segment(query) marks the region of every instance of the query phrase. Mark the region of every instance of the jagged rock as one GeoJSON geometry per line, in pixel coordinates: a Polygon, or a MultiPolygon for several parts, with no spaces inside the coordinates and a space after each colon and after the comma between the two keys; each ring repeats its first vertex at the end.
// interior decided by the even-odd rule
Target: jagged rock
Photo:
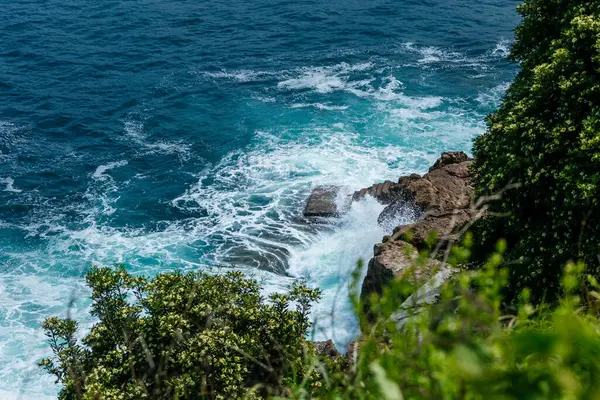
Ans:
{"type": "Polygon", "coordinates": [[[384,226],[388,225],[390,223],[398,224],[398,223],[414,221],[419,219],[421,212],[419,208],[408,202],[402,201],[398,201],[387,205],[378,217],[378,224],[384,226]]]}
{"type": "Polygon", "coordinates": [[[430,167],[429,172],[434,171],[432,170],[438,169],[446,165],[452,164],[456,164],[461,163],[465,161],[471,160],[465,152],[459,151],[461,152],[446,152],[442,153],[441,157],[436,161],[432,167],[430,167]]]}
{"type": "Polygon", "coordinates": [[[363,198],[367,195],[369,195],[373,197],[383,204],[389,204],[398,200],[402,198],[402,188],[397,184],[391,181],[386,181],[383,183],[379,183],[367,188],[364,188],[359,191],[355,192],[352,198],[353,201],[357,201],[363,198]]]}
{"type": "Polygon", "coordinates": [[[361,295],[365,300],[370,293],[380,293],[383,287],[393,279],[400,277],[419,283],[429,280],[435,274],[450,269],[447,264],[431,259],[426,265],[413,268],[418,255],[418,248],[425,247],[426,241],[433,233],[437,234],[438,241],[453,241],[458,239],[461,229],[477,215],[471,206],[474,191],[469,181],[470,171],[473,162],[464,152],[445,152],[424,176],[414,174],[400,178],[397,184],[388,184],[388,191],[393,193],[392,200],[380,216],[380,220],[384,220],[401,211],[407,204],[411,204],[420,213],[416,222],[396,227],[392,236],[387,236],[383,243],[375,245],[374,257],[370,260],[362,288],[361,295]],[[406,235],[410,229],[411,235],[406,235]]]}
{"type": "Polygon", "coordinates": [[[339,216],[342,210],[338,210],[337,202],[337,198],[340,188],[336,186],[319,186],[314,188],[308,199],[303,215],[306,217],[332,217],[339,216]]]}
{"type": "Polygon", "coordinates": [[[391,240],[403,240],[408,241],[418,248],[422,248],[426,246],[426,242],[430,236],[435,232],[438,242],[458,239],[458,232],[474,217],[469,210],[456,210],[445,214],[429,215],[413,224],[407,225],[399,226],[394,229],[391,240]],[[407,235],[409,231],[411,235],[407,235]]]}
{"type": "Polygon", "coordinates": [[[391,319],[396,321],[398,328],[401,328],[409,318],[423,311],[426,306],[434,304],[437,302],[440,292],[440,287],[451,278],[456,270],[448,267],[444,266],[429,280],[422,286],[405,300],[399,308],[399,311],[391,315],[391,319]]]}
{"type": "Polygon", "coordinates": [[[412,173],[414,174],[412,174],[408,176],[403,176],[399,178],[398,184],[399,184],[404,187],[405,187],[412,182],[421,179],[421,175],[412,173]]]}
{"type": "Polygon", "coordinates": [[[403,193],[405,200],[411,201],[425,212],[435,211],[440,212],[459,209],[463,209],[469,207],[473,194],[473,189],[468,180],[473,161],[465,161],[458,164],[446,164],[435,169],[418,179],[412,177],[400,179],[399,184],[401,187],[399,191],[403,193]]]}
{"type": "Polygon", "coordinates": [[[326,341],[321,341],[313,342],[313,346],[314,345],[316,350],[319,355],[329,357],[335,357],[339,355],[341,355],[340,354],[335,346],[334,342],[330,339],[326,341]]]}
{"type": "Polygon", "coordinates": [[[445,264],[439,261],[431,259],[427,261],[426,265],[420,266],[415,269],[417,260],[419,255],[417,248],[410,244],[402,241],[388,241],[384,243],[376,244],[374,248],[374,256],[369,263],[367,273],[363,282],[361,292],[361,296],[366,296],[371,293],[381,293],[381,288],[395,278],[402,278],[407,279],[415,283],[425,282],[429,279],[445,264]]]}
{"type": "Polygon", "coordinates": [[[401,177],[397,183],[389,181],[356,191],[353,196],[353,201],[357,201],[369,194],[383,204],[390,205],[403,202],[414,205],[423,211],[434,211],[443,212],[449,210],[467,208],[474,191],[469,183],[470,169],[473,163],[464,152],[445,152],[436,162],[424,176],[413,174],[401,177]]]}
{"type": "Polygon", "coordinates": [[[471,210],[471,206],[474,190],[469,181],[471,167],[473,163],[464,152],[450,152],[442,154],[428,173],[421,177],[414,175],[400,178],[398,185],[402,187],[401,191],[405,197],[403,201],[393,203],[385,209],[379,217],[384,218],[393,211],[393,207],[405,207],[405,202],[412,201],[415,207],[422,212],[417,217],[415,223],[397,226],[393,232],[392,240],[408,240],[406,233],[410,230],[411,234],[410,242],[420,248],[424,246],[427,239],[432,233],[436,232],[439,240],[455,240],[457,232],[475,217],[475,213],[471,210]]]}

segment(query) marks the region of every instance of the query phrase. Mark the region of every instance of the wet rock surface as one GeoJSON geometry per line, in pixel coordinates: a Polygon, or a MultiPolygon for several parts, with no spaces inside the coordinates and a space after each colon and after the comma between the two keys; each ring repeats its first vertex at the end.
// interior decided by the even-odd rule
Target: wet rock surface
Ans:
{"type": "Polygon", "coordinates": [[[419,248],[423,248],[428,247],[428,241],[433,240],[432,244],[441,242],[456,241],[460,236],[460,228],[462,228],[474,218],[474,214],[468,210],[456,210],[442,214],[428,215],[412,224],[397,226],[394,230],[390,240],[403,240],[408,241],[419,248]]]}
{"type": "Polygon", "coordinates": [[[314,188],[307,201],[303,214],[306,217],[335,217],[340,215],[342,211],[338,209],[337,200],[338,194],[341,188],[337,186],[319,186],[314,188]]]}
{"type": "Polygon", "coordinates": [[[416,247],[406,242],[390,240],[384,243],[376,244],[374,248],[374,257],[369,261],[367,273],[363,282],[361,294],[366,295],[374,292],[381,293],[382,288],[392,280],[396,278],[401,278],[406,279],[416,284],[421,284],[428,280],[446,264],[433,259],[429,259],[422,263],[417,263],[419,255],[418,251],[416,247]]]}
{"type": "MultiPolygon", "coordinates": [[[[380,222],[412,208],[416,211],[415,222],[395,227],[391,236],[386,236],[381,244],[374,245],[374,257],[370,260],[361,293],[364,300],[370,293],[380,293],[384,285],[392,280],[400,277],[412,280],[416,283],[424,283],[441,271],[449,271],[449,266],[433,258],[415,268],[419,249],[436,247],[440,249],[445,242],[450,244],[459,239],[463,228],[478,215],[472,207],[474,191],[469,181],[471,167],[474,161],[462,152],[445,152],[424,176],[414,174],[400,178],[397,184],[388,184],[386,198],[388,206],[380,215],[380,222]]],[[[384,192],[383,187],[379,193],[375,190],[375,197],[382,196],[384,192]]],[[[360,197],[364,190],[355,193],[355,198],[360,197]]],[[[373,192],[375,185],[369,189],[373,192]]]]}
{"type": "MultiPolygon", "coordinates": [[[[390,222],[397,221],[402,218],[402,219],[410,221],[415,221],[420,219],[422,214],[421,210],[414,206],[411,202],[399,201],[388,205],[383,210],[378,217],[378,224],[384,227],[388,227],[390,222]]],[[[393,229],[393,225],[390,229],[393,229]]]]}
{"type": "Polygon", "coordinates": [[[353,201],[357,201],[362,199],[368,195],[377,199],[380,203],[385,204],[390,204],[402,199],[402,187],[396,183],[389,181],[384,181],[386,182],[373,185],[355,192],[352,198],[353,201]]]}

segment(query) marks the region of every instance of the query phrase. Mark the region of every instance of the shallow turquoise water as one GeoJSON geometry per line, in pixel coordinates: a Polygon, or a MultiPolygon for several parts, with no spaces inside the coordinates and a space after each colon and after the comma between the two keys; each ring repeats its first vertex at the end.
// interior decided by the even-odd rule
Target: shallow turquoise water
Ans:
{"type": "Polygon", "coordinates": [[[372,247],[387,230],[375,224],[381,206],[372,200],[356,204],[346,217],[330,226],[308,226],[299,215],[311,187],[320,184],[340,184],[352,190],[411,172],[424,172],[443,150],[470,150],[472,138],[484,131],[483,117],[495,108],[517,68],[505,59],[517,18],[510,0],[346,1],[189,1],[0,1],[0,231],[0,397],[21,392],[28,396],[56,393],[53,380],[36,369],[35,361],[48,354],[38,323],[50,314],[66,315],[69,298],[75,299],[70,312],[88,325],[86,291],[81,277],[91,263],[107,265],[123,261],[133,272],[152,274],[174,268],[220,270],[213,265],[241,269],[264,281],[267,291],[280,290],[299,276],[324,289],[324,298],[315,312],[318,338],[333,337],[341,347],[356,335],[356,324],[347,306],[345,282],[358,257],[369,257],[372,247]]]}

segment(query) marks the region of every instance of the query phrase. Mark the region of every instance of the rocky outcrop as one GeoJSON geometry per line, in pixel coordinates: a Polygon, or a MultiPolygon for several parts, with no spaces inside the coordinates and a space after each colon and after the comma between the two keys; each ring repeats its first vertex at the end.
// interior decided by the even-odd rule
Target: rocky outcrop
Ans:
{"type": "Polygon", "coordinates": [[[326,341],[319,341],[313,342],[313,344],[317,353],[318,354],[325,357],[330,357],[332,358],[338,356],[340,354],[335,346],[334,342],[330,339],[326,341]]]}
{"type": "MultiPolygon", "coordinates": [[[[441,244],[451,244],[460,238],[465,226],[481,215],[472,207],[474,191],[469,181],[473,161],[464,152],[444,152],[424,176],[416,174],[401,177],[398,182],[386,181],[355,192],[351,200],[356,202],[368,195],[387,206],[379,216],[378,223],[402,220],[411,220],[416,222],[395,227],[390,235],[383,238],[382,243],[376,244],[362,287],[361,294],[367,312],[369,295],[373,293],[381,293],[384,286],[394,279],[408,279],[419,287],[399,308],[391,317],[400,328],[410,318],[437,301],[441,286],[452,277],[454,270],[434,253],[432,257],[424,260],[418,253],[423,248],[441,248],[441,244]],[[395,218],[402,214],[405,218],[395,218]]],[[[338,216],[343,210],[338,209],[339,187],[322,186],[314,189],[307,203],[304,213],[305,217],[325,217],[338,216]]],[[[339,354],[333,341],[314,342],[317,353],[323,356],[335,357],[339,354]]],[[[360,337],[346,348],[346,356],[350,366],[354,365],[359,350],[365,338],[360,337]]]]}
{"type": "Polygon", "coordinates": [[[375,184],[370,187],[359,190],[354,193],[352,199],[354,201],[362,200],[365,196],[369,195],[373,197],[383,204],[390,204],[396,202],[402,198],[402,187],[396,183],[390,181],[386,181],[383,183],[375,184]]]}
{"type": "MultiPolygon", "coordinates": [[[[465,153],[458,153],[464,156],[443,157],[444,155],[436,162],[429,172],[422,177],[415,175],[400,178],[398,185],[403,195],[402,200],[410,201],[422,209],[424,213],[444,213],[451,211],[469,208],[473,193],[473,189],[468,180],[473,161],[468,159],[465,153]],[[451,160],[464,160],[458,163],[451,163],[451,160]]],[[[447,155],[456,153],[443,153],[447,155]]]]}
{"type": "Polygon", "coordinates": [[[438,160],[434,164],[430,169],[430,172],[436,169],[438,169],[446,165],[455,164],[459,164],[466,161],[470,160],[468,156],[463,152],[444,152],[438,160]]]}
{"type": "MultiPolygon", "coordinates": [[[[450,271],[450,266],[434,258],[415,267],[419,249],[430,247],[438,247],[442,244],[456,241],[462,233],[462,228],[478,215],[471,207],[474,191],[469,182],[470,170],[473,162],[464,152],[446,152],[440,157],[425,175],[421,176],[414,174],[400,178],[397,184],[388,184],[388,193],[393,193],[393,197],[381,216],[393,215],[394,210],[406,210],[407,205],[419,209],[419,216],[415,223],[396,227],[391,236],[385,236],[383,243],[375,245],[373,258],[369,262],[367,273],[362,286],[361,296],[365,299],[372,293],[380,293],[384,285],[393,279],[401,277],[410,279],[419,284],[432,279],[443,271],[450,271]]],[[[445,277],[448,273],[440,275],[445,277]]]]}
{"type": "MultiPolygon", "coordinates": [[[[379,223],[400,220],[394,217],[400,214],[409,217],[401,219],[416,221],[409,224],[396,226],[390,236],[386,236],[382,242],[374,246],[374,254],[368,265],[367,273],[362,286],[361,297],[366,300],[371,293],[380,293],[383,287],[392,280],[399,278],[408,279],[417,284],[425,284],[410,299],[415,305],[419,303],[422,294],[427,304],[436,297],[438,288],[452,273],[451,267],[440,260],[444,257],[435,257],[437,249],[450,247],[442,244],[451,244],[460,238],[464,228],[471,221],[479,216],[472,206],[474,191],[469,181],[471,167],[474,161],[462,152],[444,152],[424,176],[414,174],[402,177],[397,182],[387,181],[355,192],[351,199],[356,202],[368,195],[387,206],[379,216],[379,223]],[[434,249],[433,256],[425,261],[419,258],[419,251],[424,248],[434,249]]],[[[328,217],[339,216],[343,211],[344,206],[338,206],[340,188],[335,186],[319,186],[314,189],[309,198],[304,213],[304,217],[328,217]]],[[[332,342],[317,342],[316,346],[319,353],[337,354],[332,342]]],[[[400,310],[399,319],[408,312],[400,310]]]]}
{"type": "Polygon", "coordinates": [[[413,224],[398,226],[394,230],[390,240],[396,240],[400,239],[405,240],[420,248],[424,248],[429,247],[428,243],[433,244],[437,244],[456,241],[460,236],[460,229],[473,219],[477,215],[466,208],[465,210],[454,210],[441,214],[427,215],[413,224]]]}
{"type": "Polygon", "coordinates": [[[340,188],[336,186],[319,186],[314,188],[308,199],[303,215],[306,217],[332,217],[339,216],[342,210],[338,210],[337,199],[340,188]]]}
{"type": "Polygon", "coordinates": [[[438,300],[441,286],[451,278],[454,272],[453,268],[442,267],[437,273],[416,291],[407,298],[402,304],[397,312],[391,315],[391,319],[395,321],[398,328],[402,327],[408,319],[422,311],[426,306],[435,304],[438,300]]]}
{"type": "Polygon", "coordinates": [[[383,286],[396,278],[404,278],[416,284],[424,283],[428,280],[445,265],[441,262],[430,258],[416,268],[419,255],[417,248],[406,242],[389,240],[384,243],[376,244],[374,248],[374,257],[369,261],[367,273],[363,282],[362,293],[366,294],[375,292],[380,293],[383,286]]]}
{"type": "MultiPolygon", "coordinates": [[[[457,239],[460,229],[477,216],[471,205],[474,193],[473,189],[469,182],[470,170],[473,163],[464,152],[449,152],[442,155],[424,176],[413,175],[400,178],[398,186],[401,186],[403,195],[402,201],[409,202],[419,209],[421,214],[418,220],[413,224],[399,226],[394,229],[391,240],[406,240],[420,248],[426,247],[427,239],[437,235],[437,244],[441,241],[451,241],[457,239]]],[[[386,213],[388,209],[395,206],[394,202],[381,214],[386,213]]]]}

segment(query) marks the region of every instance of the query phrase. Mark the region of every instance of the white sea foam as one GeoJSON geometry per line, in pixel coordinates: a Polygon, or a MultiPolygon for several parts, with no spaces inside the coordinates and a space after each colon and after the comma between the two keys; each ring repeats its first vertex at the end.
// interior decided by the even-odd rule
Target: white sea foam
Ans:
{"type": "Polygon", "coordinates": [[[131,117],[124,121],[124,130],[127,138],[134,141],[150,154],[156,153],[161,154],[177,154],[181,159],[185,160],[189,159],[191,146],[188,144],[183,142],[157,141],[149,141],[145,132],[143,122],[142,122],[131,117]]]}
{"type": "Polygon", "coordinates": [[[313,107],[321,110],[334,111],[338,111],[345,110],[350,106],[335,106],[327,104],[319,103],[295,103],[291,105],[291,108],[304,108],[313,107]]]}
{"type": "Polygon", "coordinates": [[[479,93],[476,100],[481,106],[489,108],[496,108],[500,103],[504,94],[510,85],[510,83],[506,82],[495,87],[488,91],[479,93]]]}
{"type": "Polygon", "coordinates": [[[253,99],[258,100],[265,103],[274,103],[278,100],[274,97],[266,96],[262,96],[257,94],[253,94],[252,97],[253,99]]]}
{"type": "Polygon", "coordinates": [[[209,78],[218,79],[229,79],[234,80],[238,82],[250,82],[259,81],[272,76],[279,74],[277,72],[267,71],[263,71],[241,70],[232,71],[222,70],[224,71],[212,72],[201,72],[201,76],[202,75],[209,78]]]}
{"type": "Polygon", "coordinates": [[[320,93],[330,93],[336,91],[345,89],[351,73],[368,70],[373,67],[373,63],[364,63],[353,65],[345,63],[342,63],[327,67],[318,67],[302,68],[297,72],[298,76],[293,78],[287,79],[282,81],[277,84],[278,88],[288,90],[293,90],[312,89],[320,93]]]}
{"type": "Polygon", "coordinates": [[[0,183],[5,184],[6,186],[4,190],[4,191],[8,192],[19,193],[23,191],[14,187],[14,179],[10,177],[6,177],[8,178],[0,178],[0,183]]]}
{"type": "Polygon", "coordinates": [[[128,164],[128,161],[124,160],[123,160],[115,162],[111,162],[107,164],[98,166],[92,175],[94,179],[104,180],[110,178],[110,176],[105,172],[107,171],[115,168],[122,167],[128,164]]]}
{"type": "Polygon", "coordinates": [[[491,52],[491,55],[494,57],[505,58],[509,56],[510,52],[510,46],[512,45],[512,41],[503,39],[497,43],[495,47],[491,52]]]}
{"type": "MultiPolygon", "coordinates": [[[[290,273],[294,276],[316,285],[323,290],[323,297],[320,303],[316,305],[313,315],[315,322],[315,340],[333,339],[342,349],[359,334],[357,322],[352,316],[353,312],[349,301],[351,276],[360,258],[366,264],[372,255],[373,244],[379,242],[384,234],[388,233],[384,227],[378,225],[377,219],[384,207],[370,196],[360,201],[353,203],[350,210],[342,219],[337,229],[318,233],[307,245],[294,249],[290,257],[290,273]]],[[[392,225],[411,222],[408,214],[404,220],[389,221],[392,225]]],[[[363,269],[363,275],[367,269],[363,269]]]]}
{"type": "Polygon", "coordinates": [[[485,71],[491,68],[490,64],[500,58],[506,58],[510,51],[511,41],[503,39],[497,43],[493,49],[479,56],[470,56],[465,53],[431,46],[421,46],[411,42],[401,44],[399,47],[400,52],[411,53],[418,56],[417,62],[417,66],[424,68],[434,67],[441,64],[448,64],[456,67],[465,68],[472,68],[485,71]]]}
{"type": "Polygon", "coordinates": [[[329,93],[334,91],[343,89],[345,86],[344,78],[334,75],[329,75],[324,71],[310,71],[305,73],[300,77],[286,80],[278,83],[279,88],[291,90],[310,89],[314,89],[320,93],[329,93]]]}
{"type": "Polygon", "coordinates": [[[30,394],[26,394],[19,392],[12,392],[0,390],[0,399],[5,400],[55,400],[57,396],[50,396],[30,394]]]}
{"type": "MultiPolygon", "coordinates": [[[[38,367],[37,363],[40,359],[50,356],[49,348],[45,344],[47,339],[39,325],[42,319],[53,314],[58,314],[63,318],[67,317],[67,304],[74,298],[73,310],[87,308],[80,300],[87,298],[87,290],[79,278],[60,278],[50,275],[1,273],[0,278],[0,312],[5,315],[7,324],[0,325],[0,358],[3,364],[0,370],[0,381],[4,392],[0,392],[0,398],[45,399],[42,394],[51,394],[55,390],[54,379],[38,367]]],[[[85,315],[75,312],[84,329],[91,320],[85,315]]]]}
{"type": "MultiPolygon", "coordinates": [[[[407,96],[400,90],[404,88],[404,84],[392,75],[383,78],[380,86],[374,86],[375,78],[353,80],[347,73],[353,71],[365,71],[372,67],[370,63],[353,66],[344,65],[343,69],[339,64],[329,68],[313,69],[302,73],[299,77],[286,80],[278,83],[279,89],[293,90],[312,89],[318,93],[329,93],[335,91],[345,91],[360,97],[370,98],[380,101],[396,101],[410,108],[425,109],[439,107],[444,99],[436,96],[426,97],[413,97],[407,96]]],[[[292,105],[292,107],[304,107],[311,106],[327,110],[339,108],[318,103],[300,103],[292,105]]]]}

